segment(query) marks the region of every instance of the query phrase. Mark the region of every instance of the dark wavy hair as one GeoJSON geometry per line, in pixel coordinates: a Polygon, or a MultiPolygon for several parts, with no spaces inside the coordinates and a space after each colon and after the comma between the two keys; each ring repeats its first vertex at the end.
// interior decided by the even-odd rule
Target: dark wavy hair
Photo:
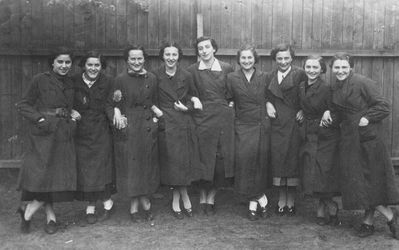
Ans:
{"type": "Polygon", "coordinates": [[[287,51],[289,51],[292,58],[293,60],[295,56],[295,52],[294,47],[289,44],[283,43],[278,45],[271,50],[270,54],[273,60],[276,61],[276,56],[278,52],[287,51]]]}
{"type": "Polygon", "coordinates": [[[205,41],[210,40],[212,46],[215,51],[214,53],[215,55],[218,50],[218,46],[216,42],[213,38],[206,36],[202,36],[198,38],[197,37],[195,44],[195,51],[197,56],[199,56],[198,49],[198,44],[201,42],[205,41]]]}
{"type": "Polygon", "coordinates": [[[97,51],[93,50],[87,52],[86,53],[81,59],[79,62],[78,66],[84,69],[86,62],[88,58],[98,58],[100,61],[102,70],[103,69],[105,69],[107,65],[106,61],[103,55],[97,51]]]}
{"type": "Polygon", "coordinates": [[[331,69],[335,61],[340,60],[344,60],[348,61],[349,64],[352,69],[354,66],[354,59],[352,55],[346,52],[337,52],[332,58],[330,62],[331,69]]]}
{"type": "Polygon", "coordinates": [[[140,50],[144,53],[143,54],[145,61],[147,61],[148,54],[146,52],[143,46],[141,45],[129,45],[124,49],[123,53],[123,57],[126,62],[129,56],[129,52],[132,50],[140,50]]]}
{"type": "Polygon", "coordinates": [[[327,69],[327,68],[324,58],[319,55],[309,55],[303,62],[303,66],[302,64],[303,69],[305,69],[305,65],[308,60],[317,60],[319,62],[321,69],[321,73],[326,73],[327,69]]]}
{"type": "Polygon", "coordinates": [[[178,55],[179,53],[178,60],[179,61],[180,61],[183,55],[183,52],[181,46],[176,42],[173,41],[169,42],[165,42],[161,45],[159,53],[159,57],[163,62],[163,56],[165,48],[170,47],[174,47],[178,49],[178,55]]]}
{"type": "Polygon", "coordinates": [[[255,61],[255,63],[258,63],[259,59],[258,53],[257,52],[255,48],[256,47],[251,44],[246,44],[240,47],[240,48],[237,52],[237,63],[240,64],[239,62],[241,54],[242,51],[249,50],[251,51],[254,57],[255,61]]]}
{"type": "Polygon", "coordinates": [[[66,47],[58,47],[52,50],[51,49],[50,55],[48,58],[48,64],[49,68],[52,68],[53,66],[54,61],[58,56],[63,55],[69,55],[69,56],[71,59],[72,62],[74,58],[74,56],[73,52],[70,48],[66,47]]]}

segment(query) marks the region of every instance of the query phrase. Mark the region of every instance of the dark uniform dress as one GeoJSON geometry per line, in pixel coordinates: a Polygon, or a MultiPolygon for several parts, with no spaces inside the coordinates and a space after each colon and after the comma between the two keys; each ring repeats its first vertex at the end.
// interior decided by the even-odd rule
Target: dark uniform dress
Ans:
{"type": "Polygon", "coordinates": [[[339,179],[342,193],[342,200],[344,209],[366,209],[380,205],[390,205],[399,204],[399,193],[395,183],[394,172],[389,154],[383,141],[380,134],[382,130],[382,120],[388,116],[390,111],[390,106],[387,100],[380,94],[376,82],[368,78],[358,74],[351,73],[349,77],[343,81],[336,81],[333,86],[333,95],[332,100],[333,106],[340,114],[342,121],[340,125],[340,129],[341,135],[339,148],[340,156],[340,175],[339,179]],[[362,116],[369,120],[369,125],[362,127],[359,126],[359,122],[362,116]]]}
{"type": "Polygon", "coordinates": [[[113,162],[113,155],[112,136],[110,128],[110,121],[113,117],[107,117],[105,106],[112,87],[112,79],[101,73],[97,79],[90,88],[87,85],[83,80],[81,73],[73,77],[75,92],[74,105],[74,109],[80,113],[81,117],[77,124],[77,130],[75,138],[75,143],[77,158],[77,163],[78,177],[76,198],[79,200],[92,201],[109,199],[112,193],[115,193],[115,174],[113,162]]]}
{"type": "Polygon", "coordinates": [[[159,140],[160,162],[161,183],[166,185],[179,186],[183,186],[190,185],[192,181],[198,180],[201,170],[201,165],[199,157],[198,139],[195,133],[195,126],[194,121],[190,113],[193,112],[193,106],[190,99],[195,95],[195,89],[191,74],[179,67],[173,77],[168,76],[165,72],[165,68],[163,65],[155,72],[158,78],[158,98],[159,108],[163,111],[163,115],[159,121],[159,140]],[[177,101],[184,103],[189,110],[185,112],[174,110],[174,103],[177,101]]]}
{"type": "Polygon", "coordinates": [[[338,122],[336,117],[331,111],[331,100],[332,94],[330,86],[325,83],[322,79],[318,78],[319,79],[310,86],[306,81],[300,83],[300,104],[304,114],[304,120],[301,128],[304,137],[301,149],[302,187],[305,194],[313,195],[316,197],[331,197],[339,193],[338,178],[338,154],[339,132],[338,122]],[[331,125],[327,127],[320,126],[321,119],[326,110],[330,111],[333,121],[331,125]]]}
{"type": "Polygon", "coordinates": [[[113,107],[119,107],[122,114],[126,116],[128,121],[128,126],[124,129],[114,131],[115,162],[117,177],[117,189],[131,197],[153,194],[159,186],[160,180],[158,160],[158,124],[153,119],[152,105],[157,103],[157,80],[154,74],[148,72],[139,75],[135,74],[130,74],[126,71],[115,78],[115,83],[109,101],[111,111],[107,111],[113,114],[113,107]]]}
{"type": "Polygon", "coordinates": [[[205,181],[212,182],[216,186],[222,186],[227,185],[225,178],[234,177],[234,109],[228,106],[228,99],[231,99],[227,92],[226,79],[227,74],[233,71],[233,68],[228,64],[218,60],[221,67],[221,71],[205,69],[206,70],[199,69],[200,62],[191,65],[187,69],[193,76],[195,86],[198,92],[198,96],[203,105],[203,111],[194,113],[194,118],[197,128],[197,134],[199,139],[200,157],[203,167],[201,179],[205,181]]]}
{"type": "Polygon", "coordinates": [[[75,150],[73,138],[76,126],[76,122],[71,120],[70,112],[72,108],[74,93],[73,84],[71,80],[68,76],[62,76],[58,75],[53,72],[46,72],[34,76],[32,83],[28,91],[20,102],[16,104],[19,113],[28,120],[30,148],[26,153],[19,175],[18,184],[18,189],[22,191],[22,200],[27,201],[35,200],[47,202],[66,201],[73,200],[73,195],[76,188],[77,179],[75,150]],[[41,118],[45,118],[45,121],[38,123],[41,118]]]}
{"type": "Polygon", "coordinates": [[[256,70],[253,74],[249,82],[242,71],[240,70],[228,74],[227,79],[227,83],[234,102],[235,112],[235,188],[237,192],[245,195],[254,196],[264,193],[270,181],[268,179],[271,177],[269,173],[270,132],[271,128],[269,117],[267,116],[265,103],[266,73],[256,70]]]}
{"type": "Polygon", "coordinates": [[[296,113],[300,110],[299,97],[299,83],[307,79],[305,72],[301,69],[291,65],[291,70],[282,81],[280,85],[278,82],[277,69],[270,74],[268,81],[268,86],[266,90],[266,100],[273,104],[276,110],[277,117],[271,120],[271,161],[273,177],[273,184],[277,186],[283,185],[294,186],[298,185],[299,171],[299,148],[301,143],[299,129],[299,125],[296,119],[296,113]],[[286,177],[288,183],[283,182],[286,177]]]}

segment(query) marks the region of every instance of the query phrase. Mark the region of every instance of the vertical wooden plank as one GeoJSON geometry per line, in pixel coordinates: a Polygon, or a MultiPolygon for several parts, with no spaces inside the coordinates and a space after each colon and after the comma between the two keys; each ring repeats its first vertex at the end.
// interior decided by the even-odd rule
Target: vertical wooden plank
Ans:
{"type": "Polygon", "coordinates": [[[138,43],[141,44],[146,48],[150,47],[148,45],[148,16],[149,6],[143,5],[139,8],[138,9],[138,14],[137,12],[138,18],[137,16],[138,24],[138,43]]]}
{"type": "Polygon", "coordinates": [[[239,3],[241,7],[241,34],[240,43],[238,47],[232,48],[234,49],[238,49],[242,44],[247,43],[252,43],[251,37],[251,33],[254,32],[258,32],[256,31],[251,29],[251,22],[252,18],[251,7],[251,1],[240,1],[239,3]]]}
{"type": "MultiPolygon", "coordinates": [[[[52,36],[50,41],[49,42],[50,46],[57,46],[64,45],[64,30],[63,32],[64,26],[64,5],[59,3],[56,3],[52,5],[51,15],[52,25],[52,36]]],[[[70,29],[73,27],[67,27],[70,29]]]]}
{"type": "Polygon", "coordinates": [[[284,3],[282,11],[283,22],[282,25],[283,33],[282,42],[289,43],[291,44],[292,42],[292,38],[293,18],[293,1],[295,0],[284,0],[284,3]]]}
{"type": "MultiPolygon", "coordinates": [[[[117,43],[115,47],[120,48],[122,48],[128,44],[127,37],[127,0],[116,0],[116,4],[117,28],[117,43]]],[[[132,20],[137,20],[137,15],[134,17],[130,17],[135,19],[132,20]]],[[[132,25],[136,26],[138,22],[136,22],[132,25]]],[[[132,28],[130,25],[129,29],[132,28]]]]}
{"type": "Polygon", "coordinates": [[[393,98],[392,105],[392,136],[391,134],[392,142],[392,148],[391,152],[393,157],[399,157],[399,104],[399,98],[397,98],[399,95],[399,58],[394,58],[393,73],[394,73],[393,80],[393,91],[392,95],[396,98],[393,98]]]}
{"type": "Polygon", "coordinates": [[[179,43],[183,48],[187,48],[191,47],[191,43],[195,38],[195,27],[193,26],[195,18],[194,7],[194,1],[187,1],[181,0],[180,3],[180,19],[179,26],[180,24],[179,35],[179,43]]]}
{"type": "Polygon", "coordinates": [[[160,1],[162,0],[152,0],[149,2],[148,21],[148,46],[151,48],[157,48],[158,46],[158,28],[160,25],[159,19],[160,19],[159,13],[160,5],[160,1]]]}
{"type": "Polygon", "coordinates": [[[326,49],[331,47],[331,42],[330,44],[331,39],[332,21],[333,23],[332,17],[333,1],[331,0],[323,0],[323,6],[322,10],[323,14],[322,27],[322,33],[321,48],[326,49]]]}
{"type": "Polygon", "coordinates": [[[109,0],[109,4],[106,9],[106,48],[113,48],[113,49],[117,48],[117,24],[116,19],[117,17],[116,4],[115,0],[109,0]]]}
{"type": "Polygon", "coordinates": [[[96,17],[97,9],[100,7],[93,1],[88,3],[89,7],[89,11],[88,12],[84,17],[85,37],[85,49],[91,49],[95,47],[96,41],[96,17]]]}
{"type": "Polygon", "coordinates": [[[179,24],[180,20],[179,13],[179,4],[180,0],[174,0],[169,2],[169,13],[170,11],[169,20],[170,24],[169,28],[170,28],[169,32],[170,34],[170,40],[175,40],[179,39],[179,29],[180,25],[179,24]]]}
{"type": "Polygon", "coordinates": [[[343,20],[343,18],[344,0],[334,0],[334,2],[332,10],[332,26],[331,35],[330,48],[335,49],[341,49],[342,47],[343,24],[341,20],[343,20]]]}
{"type": "Polygon", "coordinates": [[[210,24],[211,22],[210,29],[210,33],[209,33],[212,38],[214,38],[220,48],[224,48],[223,47],[220,43],[221,37],[221,15],[222,11],[221,6],[222,2],[218,1],[211,1],[211,12],[210,19],[211,17],[210,24]]]}
{"type": "Polygon", "coordinates": [[[85,27],[85,23],[84,19],[86,11],[84,10],[86,9],[85,5],[86,5],[85,1],[81,0],[75,0],[74,11],[73,10],[74,16],[74,47],[77,49],[84,49],[86,46],[85,27]]]}
{"type": "Polygon", "coordinates": [[[94,43],[94,47],[98,49],[105,48],[106,46],[106,5],[102,4],[98,6],[98,7],[95,14],[95,33],[94,35],[95,39],[94,43]]]}
{"type": "MultiPolygon", "coordinates": [[[[396,27],[393,33],[394,41],[399,41],[399,30],[396,28],[399,27],[399,4],[397,1],[393,1],[391,4],[391,9],[394,13],[394,27],[396,27]]],[[[397,42],[394,43],[394,48],[395,50],[399,50],[399,43],[397,42]]]]}
{"type": "Polygon", "coordinates": [[[32,10],[32,39],[31,44],[33,48],[44,48],[44,43],[43,41],[46,34],[45,33],[43,15],[44,15],[43,10],[42,1],[29,1],[31,2],[32,10]]]}
{"type": "Polygon", "coordinates": [[[313,1],[313,7],[312,12],[313,16],[312,20],[312,38],[311,47],[315,49],[319,49],[322,48],[321,45],[322,37],[322,33],[325,27],[324,28],[323,21],[323,1],[318,0],[314,0],[316,1],[313,1]]]}
{"type": "Polygon", "coordinates": [[[63,4],[62,6],[63,12],[63,25],[61,29],[60,33],[62,32],[63,35],[64,45],[73,48],[75,44],[75,36],[74,31],[75,33],[74,13],[74,7],[76,3],[73,1],[68,1],[67,4],[63,4]]]}
{"type": "Polygon", "coordinates": [[[353,42],[353,49],[360,49],[363,47],[364,21],[364,14],[363,16],[364,10],[364,1],[357,1],[355,0],[354,2],[353,21],[354,19],[353,42]]]}
{"type": "Polygon", "coordinates": [[[343,21],[342,30],[343,28],[342,35],[342,43],[341,47],[344,49],[351,49],[353,48],[354,24],[354,18],[353,20],[354,14],[354,0],[349,0],[351,1],[345,1],[343,5],[343,21]]]}
{"type": "MultiPolygon", "coordinates": [[[[41,28],[43,31],[43,36],[39,38],[42,42],[43,46],[43,48],[55,47],[60,41],[54,41],[53,38],[53,34],[54,24],[52,20],[52,13],[54,12],[54,8],[55,4],[50,4],[51,2],[46,3],[43,1],[36,1],[42,3],[42,16],[39,18],[43,20],[41,28]]],[[[61,21],[62,19],[62,15],[60,19],[61,21]]],[[[62,44],[62,39],[61,42],[62,44]]]]}
{"type": "Polygon", "coordinates": [[[21,1],[21,13],[22,17],[21,22],[21,34],[23,34],[23,40],[21,36],[21,40],[20,42],[21,46],[27,48],[32,40],[32,22],[31,3],[23,0],[19,0],[21,1]]]}
{"type": "MultiPolygon", "coordinates": [[[[394,83],[394,62],[392,58],[388,58],[383,60],[383,70],[382,74],[383,74],[382,92],[383,94],[389,101],[392,105],[393,99],[393,94],[392,96],[394,89],[393,85],[394,83]]],[[[392,114],[392,109],[390,114],[387,118],[383,120],[383,126],[387,129],[383,129],[383,134],[384,140],[390,153],[391,151],[392,153],[392,123],[393,119],[392,114]]]]}
{"type": "Polygon", "coordinates": [[[169,4],[170,0],[161,0],[160,3],[160,10],[159,19],[160,17],[159,26],[159,42],[158,46],[164,41],[170,40],[170,36],[169,29],[170,31],[169,15],[170,17],[169,8],[169,4]]]}
{"type": "Polygon", "coordinates": [[[365,1],[364,10],[364,16],[363,37],[363,49],[373,49],[374,33],[375,26],[374,23],[374,10],[375,6],[374,1],[367,0],[365,1]]]}
{"type": "Polygon", "coordinates": [[[395,41],[394,39],[395,31],[395,4],[389,3],[391,2],[386,2],[385,6],[385,19],[384,28],[385,26],[384,33],[384,49],[394,49],[394,45],[395,41]]]}
{"type": "Polygon", "coordinates": [[[313,8],[314,1],[312,0],[304,0],[303,3],[303,20],[294,20],[294,24],[296,22],[301,22],[302,24],[302,42],[301,47],[304,49],[308,49],[312,47],[312,42],[314,34],[313,33],[313,21],[312,23],[313,17],[313,12],[318,11],[320,11],[313,8]]]}
{"type": "Polygon", "coordinates": [[[262,1],[252,0],[251,3],[251,11],[252,15],[251,22],[251,41],[256,47],[257,48],[261,48],[262,40],[262,14],[263,16],[262,9],[262,1]]]}
{"type": "Polygon", "coordinates": [[[375,25],[374,30],[374,34],[373,49],[383,49],[384,41],[384,32],[385,28],[384,24],[385,12],[385,5],[387,0],[379,0],[374,6],[374,21],[375,25]]]}
{"type": "Polygon", "coordinates": [[[13,47],[15,47],[20,46],[21,38],[21,31],[20,33],[21,27],[21,14],[22,16],[21,2],[19,1],[12,1],[9,5],[10,10],[11,14],[10,19],[10,29],[11,27],[10,34],[10,40],[13,47]]]}
{"type": "Polygon", "coordinates": [[[273,34],[272,30],[273,26],[273,0],[263,0],[262,3],[262,14],[263,12],[262,19],[262,48],[267,49],[271,49],[273,46],[273,34]]]}
{"type": "MultiPolygon", "coordinates": [[[[312,37],[312,29],[311,22],[309,23],[310,31],[308,37],[305,37],[304,34],[303,20],[305,17],[305,13],[304,8],[308,8],[308,4],[311,11],[313,5],[313,1],[299,0],[295,0],[297,1],[293,1],[292,18],[292,29],[291,44],[292,44],[297,48],[305,48],[304,45],[303,41],[306,39],[311,39],[312,37]]],[[[311,44],[310,42],[305,46],[309,46],[306,48],[311,48],[311,44]]],[[[312,17],[312,14],[310,14],[310,17],[312,17]]]]}
{"type": "Polygon", "coordinates": [[[203,17],[203,29],[204,33],[202,33],[206,36],[210,36],[211,34],[211,26],[212,6],[212,1],[210,0],[197,0],[200,2],[200,6],[199,10],[203,17]]]}
{"type": "Polygon", "coordinates": [[[222,30],[220,38],[220,47],[225,48],[229,48],[231,47],[232,29],[233,20],[232,15],[233,8],[232,3],[232,1],[222,1],[221,4],[222,9],[221,14],[221,20],[223,20],[221,23],[221,30],[222,30]]]}
{"type": "MultiPolygon", "coordinates": [[[[138,8],[137,4],[132,1],[127,1],[126,4],[127,4],[126,11],[126,35],[127,43],[125,44],[137,44],[139,39],[140,39],[139,36],[142,35],[138,33],[138,8]]],[[[119,8],[121,8],[118,12],[118,21],[120,17],[119,18],[120,12],[122,15],[122,7],[119,8]]],[[[119,20],[118,23],[119,25],[119,20]]]]}
{"type": "Polygon", "coordinates": [[[241,7],[240,2],[236,1],[233,1],[232,4],[232,14],[230,22],[232,23],[231,42],[230,44],[232,48],[236,48],[240,46],[241,40],[241,30],[242,32],[241,22],[240,18],[236,18],[241,16],[241,7]]]}
{"type": "Polygon", "coordinates": [[[362,58],[362,63],[361,74],[362,74],[370,78],[372,78],[372,58],[368,57],[364,57],[366,58],[362,58]]]}

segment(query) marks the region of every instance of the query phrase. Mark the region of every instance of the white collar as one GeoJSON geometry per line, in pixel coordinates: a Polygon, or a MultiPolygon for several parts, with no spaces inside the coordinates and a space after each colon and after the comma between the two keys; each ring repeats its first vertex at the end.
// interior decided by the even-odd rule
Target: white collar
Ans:
{"type": "MultiPolygon", "coordinates": [[[[212,65],[210,70],[213,71],[222,71],[221,65],[220,65],[219,61],[215,58],[214,57],[214,61],[212,65]]],[[[201,60],[198,67],[199,70],[204,70],[208,69],[203,61],[201,60]]]]}
{"type": "Polygon", "coordinates": [[[278,74],[282,76],[284,79],[286,76],[290,71],[292,67],[291,66],[284,72],[282,72],[278,70],[278,74]]]}
{"type": "Polygon", "coordinates": [[[83,80],[90,89],[91,87],[91,86],[95,83],[97,79],[93,80],[88,79],[85,75],[83,72],[82,77],[83,80]]]}

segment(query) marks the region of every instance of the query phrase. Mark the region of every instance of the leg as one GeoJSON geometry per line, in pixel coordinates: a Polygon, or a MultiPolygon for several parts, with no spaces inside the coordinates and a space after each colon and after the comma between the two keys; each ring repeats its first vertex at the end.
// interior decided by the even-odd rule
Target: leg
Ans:
{"type": "Polygon", "coordinates": [[[99,220],[102,221],[108,220],[115,211],[115,208],[113,200],[110,198],[109,198],[104,201],[103,200],[104,212],[100,218],[99,216],[99,220]]]}
{"type": "Polygon", "coordinates": [[[172,189],[173,196],[172,203],[172,211],[174,216],[178,219],[183,219],[184,217],[183,213],[181,212],[180,205],[180,193],[178,188],[176,187],[172,189]]]}
{"type": "Polygon", "coordinates": [[[295,214],[295,199],[296,187],[291,186],[287,186],[287,201],[288,211],[291,215],[295,214]]]}
{"type": "Polygon", "coordinates": [[[138,213],[139,201],[138,197],[133,197],[131,198],[130,215],[131,221],[135,223],[141,221],[140,217],[138,213]]]}
{"type": "Polygon", "coordinates": [[[217,191],[215,187],[212,187],[210,191],[208,193],[207,198],[207,202],[206,211],[207,215],[214,215],[216,213],[215,206],[215,199],[216,193],[217,191]]]}
{"type": "Polygon", "coordinates": [[[325,202],[328,209],[329,215],[329,219],[328,223],[332,225],[337,226],[342,225],[342,223],[338,217],[339,210],[338,203],[332,200],[332,197],[330,198],[325,199],[325,202]]]}
{"type": "Polygon", "coordinates": [[[280,186],[279,188],[278,186],[279,194],[279,198],[278,203],[276,207],[276,214],[280,215],[284,215],[285,211],[285,208],[287,204],[287,190],[286,186],[280,186]]]}
{"type": "Polygon", "coordinates": [[[35,200],[33,200],[26,206],[24,216],[25,220],[31,220],[32,217],[34,213],[36,213],[38,209],[44,205],[44,202],[35,200]]]}
{"type": "Polygon", "coordinates": [[[386,217],[388,221],[387,220],[387,224],[394,238],[399,239],[399,228],[397,222],[397,216],[395,212],[389,207],[380,205],[375,208],[386,217]]]}
{"type": "Polygon", "coordinates": [[[184,210],[187,216],[191,217],[193,216],[192,209],[192,205],[187,191],[187,187],[186,186],[182,186],[181,188],[180,186],[179,192],[180,192],[184,207],[184,210]]]}
{"type": "Polygon", "coordinates": [[[374,208],[370,208],[365,211],[365,214],[363,222],[360,227],[357,233],[358,236],[361,237],[366,237],[372,235],[374,232],[374,225],[373,227],[374,219],[374,214],[375,210],[374,208]]]}
{"type": "Polygon", "coordinates": [[[140,202],[145,213],[145,218],[147,221],[151,221],[155,218],[154,217],[151,211],[151,204],[150,199],[146,196],[141,196],[140,198],[140,202]]]}
{"type": "Polygon", "coordinates": [[[317,211],[316,222],[317,224],[322,226],[328,224],[328,223],[327,219],[325,215],[326,203],[325,199],[321,198],[320,197],[317,207],[317,211]]]}
{"type": "Polygon", "coordinates": [[[207,204],[206,206],[207,198],[207,193],[205,187],[201,187],[199,191],[199,213],[202,214],[206,214],[206,210],[207,204]]]}
{"type": "Polygon", "coordinates": [[[57,232],[58,228],[56,224],[56,217],[54,212],[53,205],[52,203],[45,203],[45,210],[47,219],[47,223],[45,227],[45,229],[46,233],[51,234],[53,234],[57,232]]]}
{"type": "Polygon", "coordinates": [[[88,224],[93,224],[97,222],[97,217],[95,213],[95,202],[89,202],[89,203],[86,209],[86,220],[88,224]]]}
{"type": "Polygon", "coordinates": [[[260,208],[259,213],[260,217],[264,218],[268,216],[267,213],[267,209],[266,207],[268,203],[268,200],[265,194],[263,194],[257,199],[257,203],[258,203],[260,208]]]}
{"type": "Polygon", "coordinates": [[[258,217],[256,213],[258,202],[254,200],[250,200],[249,203],[248,218],[249,220],[254,221],[258,219],[258,217]]]}

